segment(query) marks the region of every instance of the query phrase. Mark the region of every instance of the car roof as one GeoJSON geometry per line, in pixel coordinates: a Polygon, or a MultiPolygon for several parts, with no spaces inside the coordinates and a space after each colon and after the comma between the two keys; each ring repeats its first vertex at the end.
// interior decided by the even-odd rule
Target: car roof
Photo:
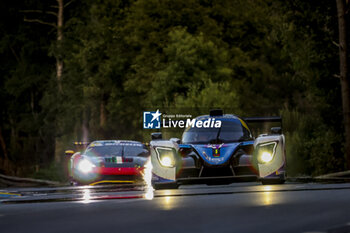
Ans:
{"type": "Polygon", "coordinates": [[[97,140],[92,142],[91,141],[90,145],[95,145],[100,144],[98,145],[113,144],[121,144],[125,145],[130,144],[128,145],[137,144],[144,144],[138,141],[128,140],[97,140]]]}
{"type": "Polygon", "coordinates": [[[195,118],[198,120],[205,120],[209,118],[214,118],[220,120],[220,119],[225,120],[225,119],[229,120],[230,119],[239,120],[243,120],[243,119],[236,115],[232,114],[225,114],[221,115],[215,116],[206,115],[202,115],[195,118]]]}
{"type": "Polygon", "coordinates": [[[196,120],[205,120],[211,118],[215,119],[215,120],[232,121],[239,123],[250,132],[250,130],[247,124],[244,119],[236,115],[232,114],[225,114],[221,115],[213,116],[208,115],[204,115],[196,117],[196,120]]]}

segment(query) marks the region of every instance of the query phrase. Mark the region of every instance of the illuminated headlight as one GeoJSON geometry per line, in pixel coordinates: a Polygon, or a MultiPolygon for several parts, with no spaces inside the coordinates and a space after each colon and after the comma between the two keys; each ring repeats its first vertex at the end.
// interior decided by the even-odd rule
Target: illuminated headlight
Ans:
{"type": "Polygon", "coordinates": [[[86,159],[83,159],[79,162],[78,167],[79,171],[84,172],[82,173],[87,173],[91,172],[94,167],[96,167],[93,163],[86,159]]]}
{"type": "Polygon", "coordinates": [[[273,155],[269,152],[263,152],[260,157],[260,159],[263,163],[267,163],[271,161],[273,159],[273,155]]]}
{"type": "Polygon", "coordinates": [[[272,161],[274,157],[277,144],[277,142],[268,142],[270,143],[259,144],[256,149],[256,153],[258,161],[260,164],[264,164],[268,163],[272,161]]]}
{"type": "Polygon", "coordinates": [[[170,148],[156,147],[155,149],[157,153],[158,159],[161,165],[165,167],[174,167],[175,165],[175,153],[176,153],[174,149],[170,148]]]}

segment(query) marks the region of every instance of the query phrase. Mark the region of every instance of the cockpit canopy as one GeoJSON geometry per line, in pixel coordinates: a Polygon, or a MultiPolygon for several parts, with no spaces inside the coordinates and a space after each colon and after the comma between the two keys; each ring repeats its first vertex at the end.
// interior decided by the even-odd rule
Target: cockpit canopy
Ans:
{"type": "Polygon", "coordinates": [[[122,141],[108,142],[102,141],[98,141],[92,143],[86,148],[85,155],[90,156],[106,157],[113,156],[125,156],[129,157],[140,156],[147,156],[149,153],[147,147],[141,143],[137,142],[122,141]]]}
{"type": "MultiPolygon", "coordinates": [[[[222,123],[220,128],[204,128],[190,127],[185,130],[182,136],[182,144],[206,144],[208,143],[213,144],[235,142],[252,140],[251,132],[243,120],[233,115],[229,118],[226,114],[224,118],[214,118],[217,120],[221,120],[222,123]]],[[[205,118],[201,117],[200,120],[205,120],[209,118],[207,117],[205,118]]]]}

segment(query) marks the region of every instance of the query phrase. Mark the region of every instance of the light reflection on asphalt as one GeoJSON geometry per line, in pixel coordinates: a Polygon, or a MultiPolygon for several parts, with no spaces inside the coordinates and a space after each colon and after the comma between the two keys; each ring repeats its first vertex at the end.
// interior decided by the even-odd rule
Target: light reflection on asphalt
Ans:
{"type": "Polygon", "coordinates": [[[169,210],[173,209],[174,205],[174,197],[170,196],[167,196],[163,198],[162,207],[165,210],[169,210]]]}
{"type": "Polygon", "coordinates": [[[90,201],[91,197],[90,192],[90,189],[85,189],[83,192],[83,201],[81,202],[86,203],[90,203],[91,199],[90,201]]]}
{"type": "Polygon", "coordinates": [[[154,189],[152,187],[148,187],[147,186],[146,191],[144,195],[144,198],[147,200],[152,200],[154,197],[154,189]]]}
{"type": "Polygon", "coordinates": [[[146,193],[145,191],[144,198],[147,200],[152,200],[154,197],[154,189],[152,185],[152,168],[153,168],[150,158],[146,163],[144,167],[145,167],[144,170],[143,179],[145,183],[146,187],[145,186],[146,193]]]}
{"type": "Polygon", "coordinates": [[[264,206],[269,206],[283,203],[283,201],[278,193],[279,192],[275,192],[275,188],[269,185],[265,185],[267,186],[262,186],[261,190],[262,192],[257,193],[258,199],[257,197],[253,203],[252,203],[253,205],[264,206]]]}
{"type": "Polygon", "coordinates": [[[15,190],[17,195],[14,195],[8,198],[0,199],[0,204],[45,202],[66,201],[76,201],[84,203],[91,203],[98,200],[119,199],[136,199],[153,200],[158,197],[164,205],[164,209],[174,208],[175,205],[174,200],[179,200],[175,197],[184,196],[196,196],[225,194],[228,195],[237,194],[256,193],[256,198],[249,203],[258,206],[265,206],[281,204],[287,201],[282,198],[281,192],[302,191],[310,191],[331,190],[335,189],[340,190],[350,190],[350,183],[336,184],[321,184],[311,183],[307,184],[293,183],[281,185],[263,185],[255,183],[247,183],[245,184],[237,184],[214,186],[199,185],[187,186],[182,186],[178,189],[168,190],[154,190],[150,184],[143,186],[123,186],[119,185],[93,187],[77,187],[68,189],[59,187],[57,188],[42,188],[42,191],[38,188],[33,189],[29,188],[25,189],[15,190]]]}
{"type": "Polygon", "coordinates": [[[162,190],[161,195],[161,196],[157,198],[157,205],[159,205],[159,208],[165,210],[170,210],[176,207],[176,200],[177,200],[175,196],[174,195],[176,192],[173,190],[162,190]]]}

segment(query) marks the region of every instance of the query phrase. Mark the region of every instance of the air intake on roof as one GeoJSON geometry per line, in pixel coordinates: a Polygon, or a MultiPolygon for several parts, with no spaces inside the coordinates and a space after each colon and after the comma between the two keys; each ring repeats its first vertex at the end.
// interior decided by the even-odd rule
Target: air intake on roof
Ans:
{"type": "Polygon", "coordinates": [[[210,110],[210,115],[211,117],[216,116],[223,116],[223,110],[221,109],[213,109],[215,110],[210,110]]]}

